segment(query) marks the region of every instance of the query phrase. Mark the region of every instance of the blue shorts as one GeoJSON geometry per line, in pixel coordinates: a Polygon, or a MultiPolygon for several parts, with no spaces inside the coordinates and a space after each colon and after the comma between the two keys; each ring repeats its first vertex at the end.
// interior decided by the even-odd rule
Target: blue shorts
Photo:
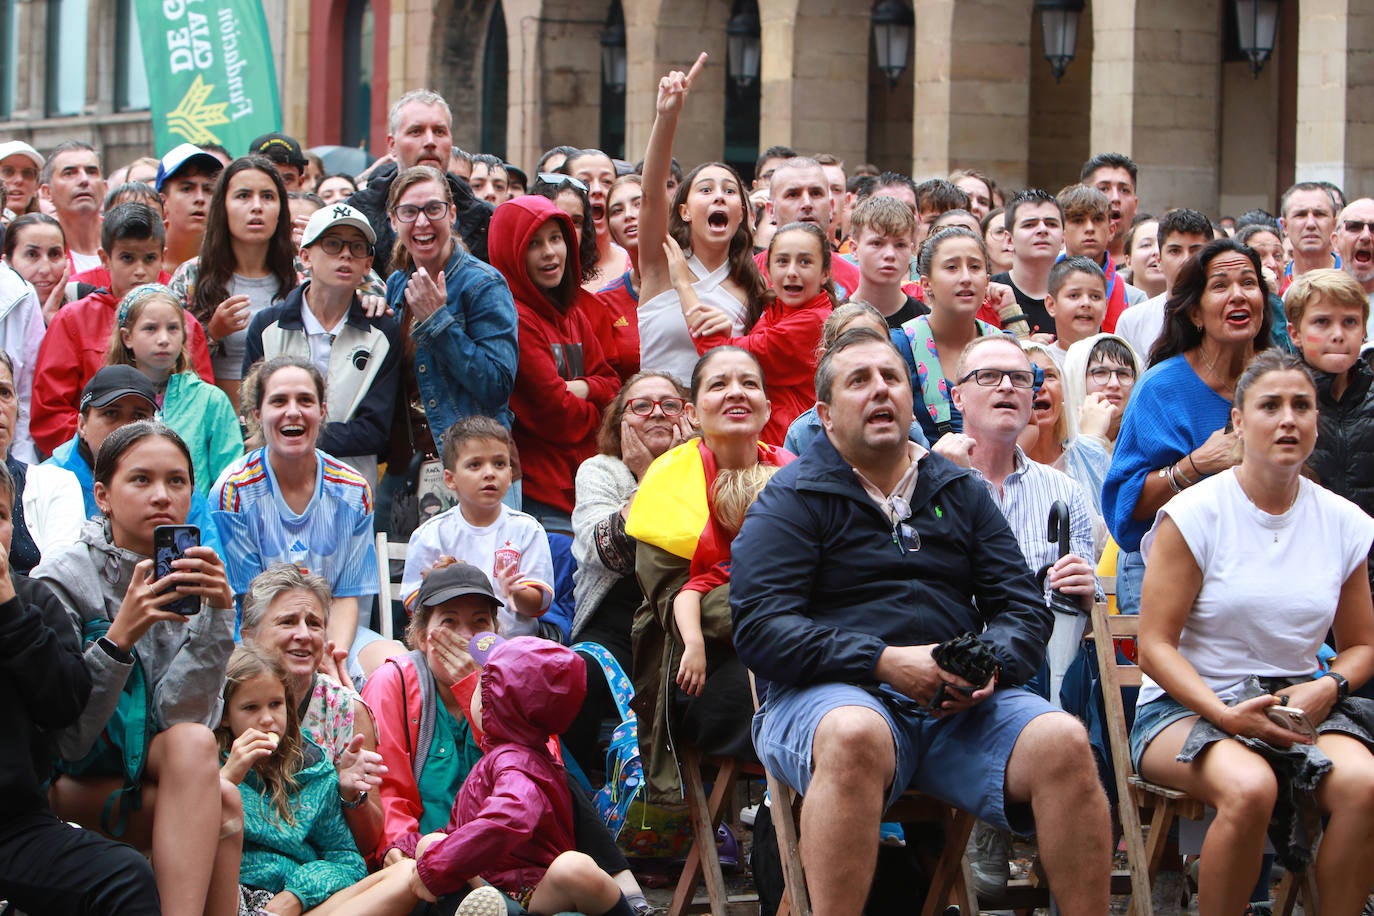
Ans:
{"type": "Polygon", "coordinates": [[[851,684],[831,683],[796,688],[773,684],[753,721],[753,743],[762,762],[775,775],[804,795],[812,776],[812,739],[823,717],[841,706],[870,708],[883,717],[892,732],[896,755],[896,773],[886,801],[889,807],[909,787],[971,813],[988,823],[1030,836],[1035,831],[1029,805],[1005,805],[1005,770],[1013,748],[1026,724],[1040,715],[1058,711],[1044,699],[1020,688],[1002,689],[972,708],[943,719],[936,719],[912,700],[885,687],[881,689],[881,697],[851,684]]]}
{"type": "Polygon", "coordinates": [[[1133,769],[1139,774],[1141,758],[1147,746],[1161,732],[1176,721],[1198,715],[1194,711],[1184,706],[1166,694],[1137,707],[1135,718],[1130,733],[1130,750],[1133,769]]]}

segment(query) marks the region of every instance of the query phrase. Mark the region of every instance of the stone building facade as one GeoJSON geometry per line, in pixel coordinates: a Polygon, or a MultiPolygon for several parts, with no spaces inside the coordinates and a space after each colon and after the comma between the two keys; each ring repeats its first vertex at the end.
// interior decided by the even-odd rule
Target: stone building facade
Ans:
{"type": "MultiPolygon", "coordinates": [[[[675,150],[684,164],[719,158],[749,164],[757,150],[778,143],[930,178],[960,167],[983,169],[1007,187],[1039,185],[1053,191],[1077,178],[1078,166],[1094,151],[1124,151],[1140,162],[1142,208],[1156,211],[1185,202],[1219,216],[1259,206],[1274,210],[1279,192],[1296,177],[1335,180],[1351,195],[1374,194],[1374,5],[1365,0],[1283,0],[1275,53],[1256,79],[1236,47],[1230,0],[1089,0],[1080,24],[1075,58],[1059,82],[1040,55],[1041,36],[1031,0],[911,0],[915,20],[912,55],[893,86],[877,67],[870,15],[844,0],[267,0],[286,129],[308,145],[362,145],[384,152],[387,108],[403,91],[424,85],[442,93],[453,105],[455,141],[466,150],[495,152],[529,170],[544,148],[560,143],[609,147],[631,161],[640,158],[651,125],[656,77],[707,50],[713,60],[693,92],[675,150]],[[741,87],[727,77],[727,23],[741,11],[758,13],[761,63],[756,81],[741,87]],[[601,36],[610,22],[624,22],[627,88],[619,93],[603,85],[601,36]]],[[[148,151],[147,113],[120,110],[116,75],[125,61],[120,20],[134,0],[0,0],[0,48],[14,48],[0,82],[0,134],[27,138],[42,149],[73,135],[95,140],[114,164],[148,151]],[[56,115],[47,103],[48,24],[77,2],[88,6],[86,103],[79,113],[56,115]]]]}

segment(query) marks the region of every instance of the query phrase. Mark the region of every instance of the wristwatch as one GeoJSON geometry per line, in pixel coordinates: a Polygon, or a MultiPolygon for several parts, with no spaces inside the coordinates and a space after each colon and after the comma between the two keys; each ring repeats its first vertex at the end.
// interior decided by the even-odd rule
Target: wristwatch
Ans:
{"type": "Polygon", "coordinates": [[[367,802],[369,795],[368,791],[362,791],[354,801],[350,802],[346,800],[340,794],[340,804],[342,808],[351,810],[359,808],[367,802]]]}
{"type": "Polygon", "coordinates": [[[1337,702],[1345,700],[1349,694],[1349,684],[1347,678],[1338,672],[1333,670],[1328,670],[1321,676],[1330,678],[1336,681],[1338,688],[1337,702]]]}

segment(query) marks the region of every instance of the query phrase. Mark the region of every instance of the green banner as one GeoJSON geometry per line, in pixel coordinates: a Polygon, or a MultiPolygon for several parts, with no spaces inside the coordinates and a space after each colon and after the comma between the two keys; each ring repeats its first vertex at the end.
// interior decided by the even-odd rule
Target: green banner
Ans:
{"type": "Polygon", "coordinates": [[[242,155],[255,137],[281,129],[281,113],[271,46],[261,0],[140,0],[135,4],[150,95],[156,150],[160,156],[182,142],[223,145],[234,156],[242,155]]]}

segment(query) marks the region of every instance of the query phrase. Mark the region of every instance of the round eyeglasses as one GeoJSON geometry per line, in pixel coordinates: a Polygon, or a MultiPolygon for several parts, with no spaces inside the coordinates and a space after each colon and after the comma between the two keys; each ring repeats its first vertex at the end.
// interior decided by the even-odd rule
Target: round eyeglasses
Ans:
{"type": "Polygon", "coordinates": [[[392,212],[398,221],[405,223],[414,223],[422,212],[428,220],[435,221],[443,219],[449,211],[450,203],[440,200],[432,200],[421,206],[406,204],[397,205],[392,212]]]}
{"type": "Polygon", "coordinates": [[[675,397],[668,397],[663,399],[635,398],[626,403],[626,407],[632,413],[638,416],[646,417],[651,415],[657,406],[665,416],[672,417],[680,415],[683,411],[686,403],[683,399],[675,397]]]}
{"type": "Polygon", "coordinates": [[[1088,370],[1087,374],[1096,384],[1103,385],[1108,384],[1113,375],[1122,387],[1133,385],[1136,379],[1135,370],[1129,367],[1119,367],[1097,366],[1088,370]]]}
{"type": "Polygon", "coordinates": [[[352,257],[361,259],[373,255],[374,249],[370,243],[360,240],[347,240],[334,236],[326,236],[315,242],[327,255],[338,256],[346,246],[352,257]]]}

